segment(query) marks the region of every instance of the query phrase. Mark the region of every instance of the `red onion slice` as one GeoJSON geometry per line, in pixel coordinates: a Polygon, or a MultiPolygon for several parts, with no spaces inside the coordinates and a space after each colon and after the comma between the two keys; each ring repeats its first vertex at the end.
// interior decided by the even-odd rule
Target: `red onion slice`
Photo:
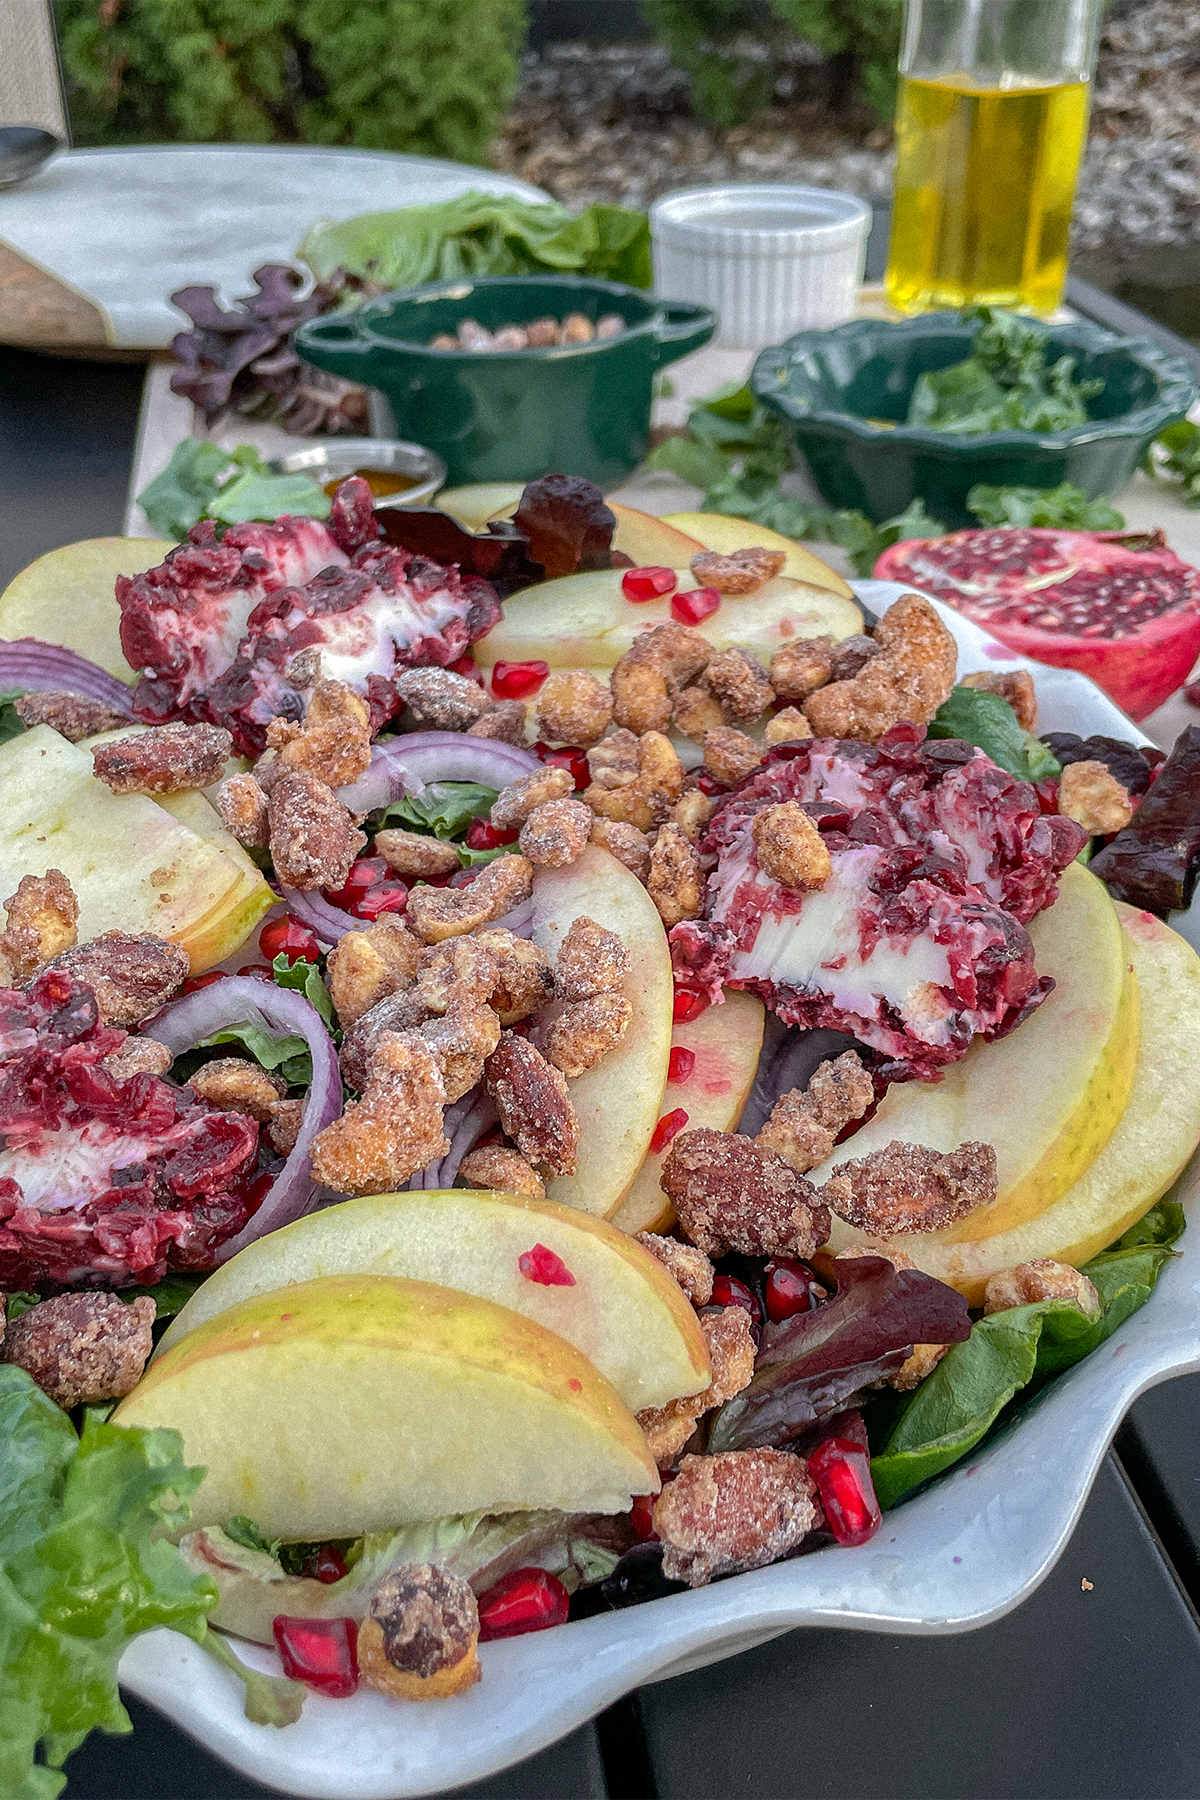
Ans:
{"type": "Polygon", "coordinates": [[[281,893],[288,912],[312,929],[321,942],[328,945],[336,945],[347,932],[357,929],[365,929],[369,921],[359,919],[328,902],[319,891],[305,892],[283,887],[281,893]]]}
{"type": "Polygon", "coordinates": [[[167,1006],[143,1031],[177,1056],[218,1031],[236,1023],[252,1023],[269,1032],[302,1035],[311,1054],[313,1075],[296,1144],[262,1203],[241,1232],[220,1247],[217,1260],[223,1263],[249,1244],[300,1217],[310,1206],[314,1193],[309,1154],[314,1138],[342,1112],[342,1083],[334,1044],[319,1014],[298,991],[283,989],[254,977],[233,976],[194,992],[167,1006]]]}
{"type": "Polygon", "coordinates": [[[0,690],[23,688],[29,691],[70,691],[130,712],[131,690],[126,684],[89,660],[64,647],[28,637],[16,640],[0,640],[0,690]]]}
{"type": "Polygon", "coordinates": [[[424,786],[433,781],[473,781],[499,789],[539,766],[537,758],[522,748],[494,739],[474,738],[459,732],[423,732],[391,738],[374,746],[370,768],[358,781],[338,790],[338,798],[356,815],[371,812],[406,794],[420,793],[424,786]]]}
{"type": "Polygon", "coordinates": [[[451,1146],[444,1155],[413,1175],[406,1186],[413,1191],[446,1189],[452,1187],[462,1160],[498,1118],[497,1106],[480,1082],[465,1095],[446,1109],[442,1128],[451,1146]]]}

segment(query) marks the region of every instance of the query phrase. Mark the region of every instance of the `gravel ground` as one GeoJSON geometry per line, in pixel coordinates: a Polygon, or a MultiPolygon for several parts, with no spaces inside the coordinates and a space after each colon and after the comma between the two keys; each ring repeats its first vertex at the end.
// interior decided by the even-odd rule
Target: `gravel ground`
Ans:
{"type": "MultiPolygon", "coordinates": [[[[891,137],[865,116],[834,116],[821,99],[822,71],[815,55],[799,45],[776,88],[777,105],[744,126],[719,133],[698,120],[691,112],[688,77],[671,67],[665,51],[654,44],[601,45],[570,43],[526,56],[521,89],[493,150],[494,165],[539,185],[574,207],[602,199],[639,207],[674,187],[723,181],[797,181],[852,191],[875,202],[891,197],[891,137]]],[[[1076,206],[1075,243],[1080,251],[1133,242],[1161,245],[1200,244],[1200,0],[1116,0],[1106,23],[1096,81],[1092,128],[1076,206]]]]}

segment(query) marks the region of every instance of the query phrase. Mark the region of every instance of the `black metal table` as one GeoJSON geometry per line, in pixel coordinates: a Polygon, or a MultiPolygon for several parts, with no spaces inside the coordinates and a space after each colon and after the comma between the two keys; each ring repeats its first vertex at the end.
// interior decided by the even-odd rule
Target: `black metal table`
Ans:
{"type": "MultiPolygon", "coordinates": [[[[1132,1409],[1062,1561],[1035,1596],[1000,1624],[962,1636],[933,1639],[815,1630],[795,1632],[742,1657],[644,1689],[554,1747],[505,1774],[460,1792],[489,1800],[704,1800],[741,1793],[781,1800],[909,1800],[1087,1800],[1100,1793],[1146,1800],[1191,1800],[1200,1786],[1200,1381],[1180,1378],[1149,1394],[1132,1409]]],[[[141,366],[61,361],[0,349],[0,587],[34,556],[66,541],[120,531],[141,387],[141,366]]],[[[268,1792],[225,1768],[154,1713],[133,1702],[133,1738],[92,1737],[68,1762],[68,1800],[256,1800],[268,1792]]]]}

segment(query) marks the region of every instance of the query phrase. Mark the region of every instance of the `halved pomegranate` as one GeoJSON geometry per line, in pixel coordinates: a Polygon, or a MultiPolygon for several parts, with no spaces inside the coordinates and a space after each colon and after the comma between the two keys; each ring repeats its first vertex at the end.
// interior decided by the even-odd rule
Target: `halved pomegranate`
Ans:
{"type": "Polygon", "coordinates": [[[1167,549],[1162,531],[1085,532],[1034,527],[963,530],[941,538],[900,542],[884,552],[875,566],[875,577],[908,583],[960,610],[1014,652],[1056,667],[1073,668],[1090,676],[1136,721],[1148,716],[1185,681],[1200,651],[1200,572],[1167,549]]]}

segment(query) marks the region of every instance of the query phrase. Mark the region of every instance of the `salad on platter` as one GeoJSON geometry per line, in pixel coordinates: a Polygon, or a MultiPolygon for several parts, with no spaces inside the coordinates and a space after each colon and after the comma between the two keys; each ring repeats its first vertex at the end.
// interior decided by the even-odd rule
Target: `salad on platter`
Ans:
{"type": "Polygon", "coordinates": [[[245,1684],[247,1716],[266,1730],[296,1721],[307,1693],[380,1695],[455,1707],[488,1672],[487,1643],[870,1541],[887,1511],[948,1469],[1147,1302],[1185,1227],[1169,1191],[1200,1141],[1200,958],[1166,921],[1189,905],[1200,861],[1200,728],[1165,753],[1131,738],[1041,731],[1029,670],[964,667],[944,612],[915,587],[872,616],[825,563],[763,525],[711,513],[652,519],[565,475],[514,490],[457,490],[431,508],[374,510],[364,480],[342,482],[325,518],[195,519],[180,543],[100,539],[43,556],[0,597],[0,1616],[0,1792],[44,1800],[89,1729],[126,1730],[116,1664],[132,1637],[163,1624],[195,1638],[245,1684]]]}

